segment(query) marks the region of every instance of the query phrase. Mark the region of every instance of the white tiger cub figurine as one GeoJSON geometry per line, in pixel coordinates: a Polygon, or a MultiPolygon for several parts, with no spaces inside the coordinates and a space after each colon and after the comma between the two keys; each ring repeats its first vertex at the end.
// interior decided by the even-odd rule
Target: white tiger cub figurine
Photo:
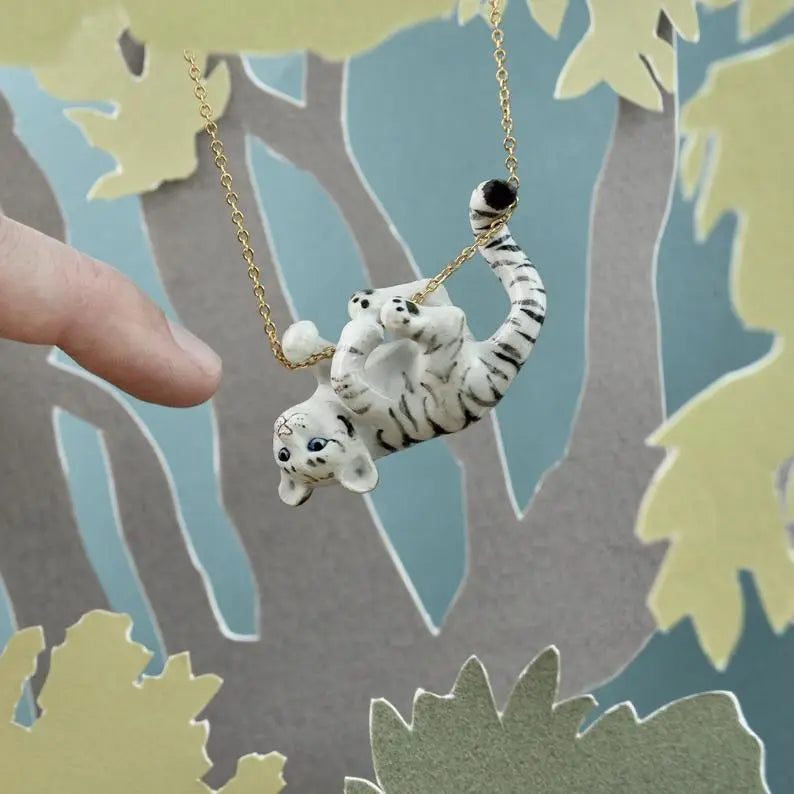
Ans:
{"type": "MultiPolygon", "coordinates": [[[[488,339],[480,342],[471,335],[463,310],[453,305],[442,286],[419,306],[409,299],[428,284],[427,280],[354,294],[348,305],[350,320],[344,328],[333,359],[320,362],[312,368],[319,385],[310,399],[283,412],[274,425],[274,454],[281,471],[279,495],[286,504],[296,506],[306,502],[316,487],[338,483],[360,495],[372,491],[378,483],[376,459],[426,440],[462,430],[496,406],[531,353],[546,315],[546,296],[540,275],[505,227],[479,250],[505,289],[510,299],[510,311],[498,330],[488,339]],[[394,340],[385,342],[385,331],[394,340]]],[[[470,221],[475,236],[488,228],[515,200],[515,192],[505,181],[493,180],[480,184],[470,196],[470,221]]],[[[304,321],[288,327],[283,342],[285,354],[296,362],[327,346],[313,323],[304,321]]]]}

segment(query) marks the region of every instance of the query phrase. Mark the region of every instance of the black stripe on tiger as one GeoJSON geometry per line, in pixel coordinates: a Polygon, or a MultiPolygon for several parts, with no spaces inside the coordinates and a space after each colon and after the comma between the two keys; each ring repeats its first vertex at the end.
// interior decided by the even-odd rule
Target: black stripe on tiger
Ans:
{"type": "Polygon", "coordinates": [[[470,410],[465,404],[463,400],[463,395],[460,391],[458,394],[458,402],[464,417],[464,426],[460,429],[465,429],[479,420],[482,416],[472,413],[470,410]]]}
{"type": "Polygon", "coordinates": [[[418,423],[410,411],[407,402],[406,394],[402,394],[399,403],[399,407],[402,412],[411,423],[418,433],[419,429],[418,423]]]}
{"type": "Polygon", "coordinates": [[[506,354],[500,351],[493,351],[492,354],[499,359],[504,361],[508,363],[514,367],[517,371],[521,369],[521,362],[506,354]]]}
{"type": "Polygon", "coordinates": [[[347,434],[350,438],[355,438],[355,430],[353,425],[348,418],[341,414],[336,417],[345,426],[347,434]]]}
{"type": "Polygon", "coordinates": [[[436,405],[438,405],[438,398],[430,385],[423,381],[420,382],[420,386],[425,389],[433,400],[436,405]]]}
{"type": "Polygon", "coordinates": [[[412,438],[407,431],[398,418],[393,408],[389,407],[389,414],[401,433],[403,448],[407,448],[421,442],[421,439],[412,438]]]}
{"type": "Polygon", "coordinates": [[[502,371],[497,367],[482,357],[480,357],[479,360],[491,374],[499,377],[505,380],[509,380],[507,374],[502,371]]]}
{"type": "Polygon", "coordinates": [[[489,400],[481,398],[473,392],[472,388],[470,386],[464,393],[465,396],[481,408],[486,408],[486,409],[495,407],[498,403],[500,398],[489,400]]]}
{"type": "Polygon", "coordinates": [[[451,432],[433,420],[429,413],[427,402],[428,402],[428,397],[423,397],[422,403],[426,421],[436,436],[451,434],[451,432]]]}
{"type": "Polygon", "coordinates": [[[537,313],[528,308],[522,307],[521,311],[532,319],[541,324],[544,322],[545,316],[537,313]]]}
{"type": "Polygon", "coordinates": [[[384,429],[378,429],[376,435],[377,441],[382,448],[388,452],[397,452],[398,448],[393,446],[384,440],[383,437],[384,429]]]}
{"type": "Polygon", "coordinates": [[[489,241],[485,246],[487,248],[496,248],[509,239],[509,234],[503,233],[501,235],[489,241]]]}

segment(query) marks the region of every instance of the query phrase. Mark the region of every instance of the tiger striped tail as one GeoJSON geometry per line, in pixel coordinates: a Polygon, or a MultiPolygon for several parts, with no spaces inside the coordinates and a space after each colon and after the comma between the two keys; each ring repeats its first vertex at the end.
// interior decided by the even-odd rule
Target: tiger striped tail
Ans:
{"type": "MultiPolygon", "coordinates": [[[[504,374],[502,379],[509,383],[529,356],[538,337],[546,315],[546,294],[540,275],[505,224],[489,242],[481,246],[479,250],[503,286],[510,300],[510,310],[504,322],[490,338],[482,343],[484,347],[482,358],[486,365],[495,367],[504,374]]],[[[507,183],[499,179],[481,183],[472,193],[470,204],[470,216],[472,231],[476,236],[488,229],[493,222],[503,216],[515,199],[515,190],[507,183]]]]}

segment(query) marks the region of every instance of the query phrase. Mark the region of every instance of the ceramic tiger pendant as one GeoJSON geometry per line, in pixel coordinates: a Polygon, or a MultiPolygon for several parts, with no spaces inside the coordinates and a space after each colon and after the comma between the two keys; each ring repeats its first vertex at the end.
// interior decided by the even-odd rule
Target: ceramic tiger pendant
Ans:
{"type": "MultiPolygon", "coordinates": [[[[478,342],[469,330],[464,311],[453,305],[442,286],[418,306],[409,299],[427,285],[426,281],[355,293],[348,305],[350,320],[343,329],[333,360],[320,362],[311,369],[319,385],[311,398],[285,411],[274,424],[273,453],[281,471],[279,493],[285,503],[295,506],[306,503],[316,487],[337,484],[360,495],[374,489],[378,483],[377,459],[429,439],[461,431],[497,405],[531,353],[546,315],[546,296],[540,275],[505,227],[480,252],[510,297],[510,309],[503,323],[489,339],[478,342]]],[[[471,195],[469,215],[475,237],[490,226],[512,203],[516,194],[506,182],[494,180],[480,184],[471,195]]],[[[282,346],[289,359],[298,361],[327,346],[312,322],[302,321],[287,328],[282,346]]]]}

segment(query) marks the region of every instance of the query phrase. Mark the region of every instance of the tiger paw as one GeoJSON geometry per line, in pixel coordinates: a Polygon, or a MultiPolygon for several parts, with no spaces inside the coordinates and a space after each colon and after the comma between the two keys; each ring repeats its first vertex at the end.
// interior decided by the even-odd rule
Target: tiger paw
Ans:
{"type": "Polygon", "coordinates": [[[305,360],[315,353],[319,352],[330,344],[321,337],[315,324],[310,321],[300,321],[290,325],[285,331],[282,342],[282,349],[286,358],[294,363],[298,363],[305,360]]]}
{"type": "Polygon", "coordinates": [[[380,321],[386,329],[396,336],[411,336],[417,329],[420,321],[421,311],[418,305],[411,300],[397,297],[384,304],[380,313],[380,321]]]}
{"type": "Polygon", "coordinates": [[[367,318],[377,323],[379,320],[380,313],[383,303],[383,297],[375,290],[368,289],[357,292],[352,295],[348,303],[348,313],[351,319],[367,318]]]}

